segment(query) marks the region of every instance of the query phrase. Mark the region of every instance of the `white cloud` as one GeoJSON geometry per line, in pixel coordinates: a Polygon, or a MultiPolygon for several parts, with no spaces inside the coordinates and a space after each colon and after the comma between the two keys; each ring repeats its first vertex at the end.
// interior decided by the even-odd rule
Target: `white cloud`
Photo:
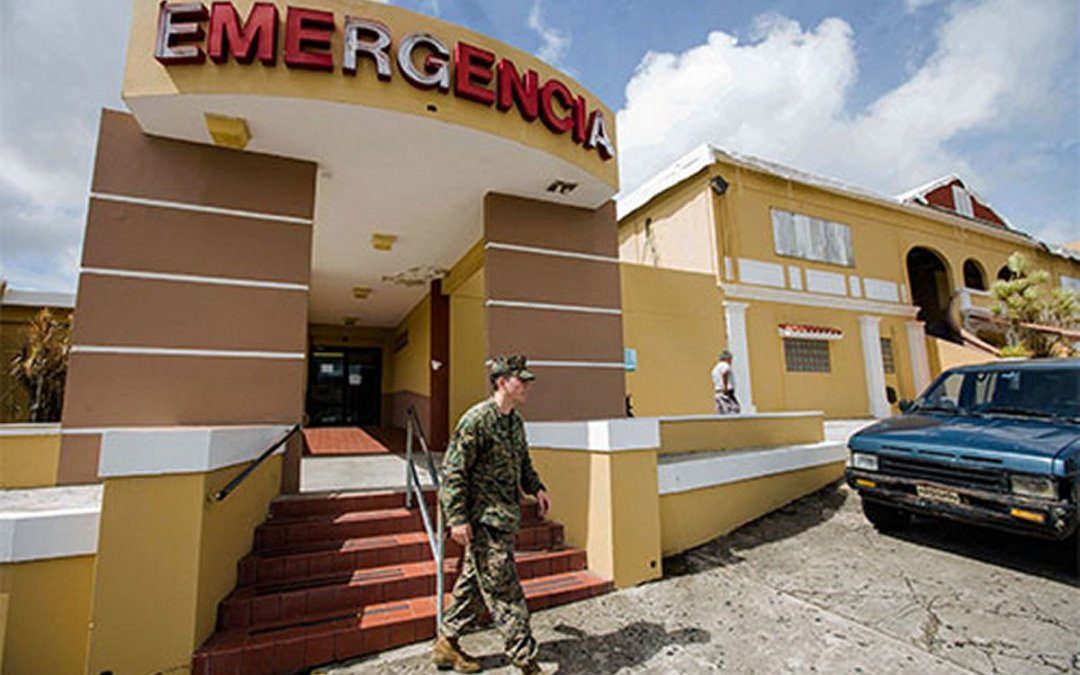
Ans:
{"type": "Polygon", "coordinates": [[[848,94],[859,74],[852,28],[841,19],[826,19],[811,30],[780,16],[760,18],[751,43],[719,31],[711,33],[705,43],[679,54],[648,53],[626,87],[626,106],[617,114],[623,188],[627,190],[703,141],[838,178],[888,194],[897,193],[948,172],[958,172],[977,185],[985,179],[949,146],[964,133],[1002,129],[1011,122],[1052,114],[1052,103],[1069,94],[1055,89],[1055,74],[1070,51],[1073,24],[1069,0],[1030,3],[1023,0],[989,0],[954,6],[938,30],[935,50],[908,80],[859,111],[851,111],[848,94]]]}
{"type": "Polygon", "coordinates": [[[571,44],[570,38],[563,32],[546,25],[541,17],[541,0],[534,0],[533,4],[528,17],[528,26],[541,37],[542,43],[536,54],[540,59],[551,64],[557,64],[571,44]]]}
{"type": "Polygon", "coordinates": [[[0,3],[0,100],[4,101],[0,123],[0,157],[4,157],[0,175],[0,274],[16,288],[74,291],[85,216],[90,170],[100,108],[103,104],[119,109],[123,53],[117,46],[126,43],[131,6],[129,0],[105,0],[95,6],[58,0],[40,0],[30,3],[0,3]]]}
{"type": "Polygon", "coordinates": [[[913,13],[923,8],[936,3],[941,0],[904,0],[905,9],[909,13],[913,13]]]}

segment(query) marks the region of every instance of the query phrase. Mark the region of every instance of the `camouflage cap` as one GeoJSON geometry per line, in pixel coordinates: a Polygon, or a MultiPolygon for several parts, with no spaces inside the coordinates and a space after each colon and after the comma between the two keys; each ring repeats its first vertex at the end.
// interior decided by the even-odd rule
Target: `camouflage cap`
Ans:
{"type": "Polygon", "coordinates": [[[488,361],[487,364],[493,377],[504,376],[517,376],[520,380],[527,381],[535,380],[535,375],[527,369],[527,360],[525,356],[518,354],[513,355],[505,355],[496,357],[488,361]]]}

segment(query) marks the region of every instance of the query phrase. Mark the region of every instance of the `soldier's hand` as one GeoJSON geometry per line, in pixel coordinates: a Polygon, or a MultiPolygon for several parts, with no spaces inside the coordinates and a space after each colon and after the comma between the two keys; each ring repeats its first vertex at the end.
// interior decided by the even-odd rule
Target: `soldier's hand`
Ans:
{"type": "Polygon", "coordinates": [[[470,524],[465,524],[463,525],[451,527],[451,538],[456,542],[462,546],[467,546],[471,540],[472,533],[470,524]]]}
{"type": "Polygon", "coordinates": [[[536,497],[538,502],[539,516],[544,517],[550,509],[551,501],[546,492],[542,490],[537,493],[536,497]]]}

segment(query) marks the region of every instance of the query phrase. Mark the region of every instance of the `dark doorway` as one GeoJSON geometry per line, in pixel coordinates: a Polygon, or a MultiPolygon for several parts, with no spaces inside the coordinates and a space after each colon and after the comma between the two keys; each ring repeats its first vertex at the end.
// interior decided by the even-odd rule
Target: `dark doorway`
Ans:
{"type": "Polygon", "coordinates": [[[948,309],[952,294],[948,271],[944,262],[934,251],[921,247],[915,247],[907,255],[907,269],[913,303],[920,308],[918,319],[925,322],[927,334],[953,341],[959,341],[959,334],[949,320],[948,309]]]}
{"type": "Polygon", "coordinates": [[[376,426],[380,424],[382,354],[380,349],[370,348],[348,349],[315,347],[312,351],[310,360],[306,407],[309,426],[376,426]]]}

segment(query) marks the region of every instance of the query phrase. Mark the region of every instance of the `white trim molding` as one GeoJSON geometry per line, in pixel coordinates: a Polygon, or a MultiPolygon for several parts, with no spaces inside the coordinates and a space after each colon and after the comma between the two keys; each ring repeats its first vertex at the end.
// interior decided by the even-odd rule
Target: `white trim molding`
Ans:
{"type": "Polygon", "coordinates": [[[813,269],[808,269],[805,271],[807,291],[823,293],[839,296],[847,296],[847,284],[843,274],[813,269]]]}
{"type": "Polygon", "coordinates": [[[818,443],[774,448],[722,451],[689,455],[667,455],[658,457],[658,488],[661,496],[723,485],[745,480],[790,472],[843,461],[846,457],[846,443],[834,441],[825,441],[818,443]]]}
{"type": "Polygon", "coordinates": [[[880,419],[890,416],[891,412],[885,390],[886,386],[880,334],[880,317],[875,316],[861,315],[859,320],[864,362],[864,369],[868,398],[867,404],[870,415],[880,419]]]}
{"type": "Polygon", "coordinates": [[[622,315],[622,308],[610,308],[586,306],[518,301],[490,299],[485,301],[485,305],[489,307],[498,307],[520,309],[526,309],[588,313],[612,315],[622,315]]]}
{"type": "Polygon", "coordinates": [[[885,280],[870,278],[865,278],[863,281],[866,299],[896,303],[900,301],[900,296],[896,283],[885,280]]]}
{"type": "Polygon", "coordinates": [[[313,219],[277,214],[203,205],[181,202],[143,198],[109,193],[91,192],[89,198],[108,201],[160,208],[167,208],[213,214],[267,220],[297,224],[310,225],[314,223],[313,219]]]}
{"type": "MultiPolygon", "coordinates": [[[[101,478],[196,473],[204,473],[253,460],[282,438],[290,427],[286,425],[262,426],[182,427],[154,427],[105,430],[102,436],[98,473],[101,478]]],[[[283,445],[274,454],[285,452],[283,445]]]]}
{"type": "Polygon", "coordinates": [[[242,350],[224,350],[177,348],[113,346],[105,345],[72,345],[70,352],[75,353],[106,354],[201,357],[278,359],[283,360],[302,360],[306,357],[304,352],[286,352],[242,350]]]}
{"type": "Polygon", "coordinates": [[[9,424],[0,424],[0,437],[28,437],[59,436],[61,433],[60,423],[11,423],[9,424]]]}
{"type": "Polygon", "coordinates": [[[525,426],[529,445],[536,448],[604,452],[612,452],[656,449],[660,448],[660,418],[628,418],[624,419],[592,420],[567,422],[527,422],[525,426]]]}
{"type": "Polygon", "coordinates": [[[625,370],[625,362],[576,361],[542,360],[528,360],[528,367],[551,367],[574,368],[603,368],[625,370]]]}
{"type": "Polygon", "coordinates": [[[100,521],[100,507],[0,512],[0,563],[14,563],[97,554],[100,521]]]}
{"type": "Polygon", "coordinates": [[[917,395],[921,394],[929,384],[931,379],[928,357],[926,347],[925,326],[923,321],[906,321],[908,348],[912,369],[914,385],[917,395]]]}
{"type": "Polygon", "coordinates": [[[736,284],[721,284],[720,286],[726,297],[739,300],[754,300],[858,312],[865,312],[913,318],[917,315],[919,308],[908,305],[892,304],[833,296],[736,284]]]}
{"type": "Polygon", "coordinates": [[[737,261],[740,282],[781,288],[786,288],[785,280],[784,267],[779,264],[739,257],[737,261]]]}
{"type": "Polygon", "coordinates": [[[750,367],[750,361],[745,314],[748,307],[747,303],[739,302],[723,301],[726,334],[728,339],[728,349],[732,354],[732,367],[734,378],[735,395],[740,405],[740,409],[746,413],[756,413],[756,408],[753,401],[753,394],[750,367]]]}
{"type": "Polygon", "coordinates": [[[82,274],[151,280],[169,281],[190,283],[283,290],[308,291],[310,286],[303,284],[213,276],[205,276],[118,269],[89,267],[80,269],[82,274]]]}
{"type": "Polygon", "coordinates": [[[485,249],[492,250],[499,250],[576,259],[594,262],[617,263],[621,261],[616,257],[570,251],[496,242],[485,242],[485,249]]]}

